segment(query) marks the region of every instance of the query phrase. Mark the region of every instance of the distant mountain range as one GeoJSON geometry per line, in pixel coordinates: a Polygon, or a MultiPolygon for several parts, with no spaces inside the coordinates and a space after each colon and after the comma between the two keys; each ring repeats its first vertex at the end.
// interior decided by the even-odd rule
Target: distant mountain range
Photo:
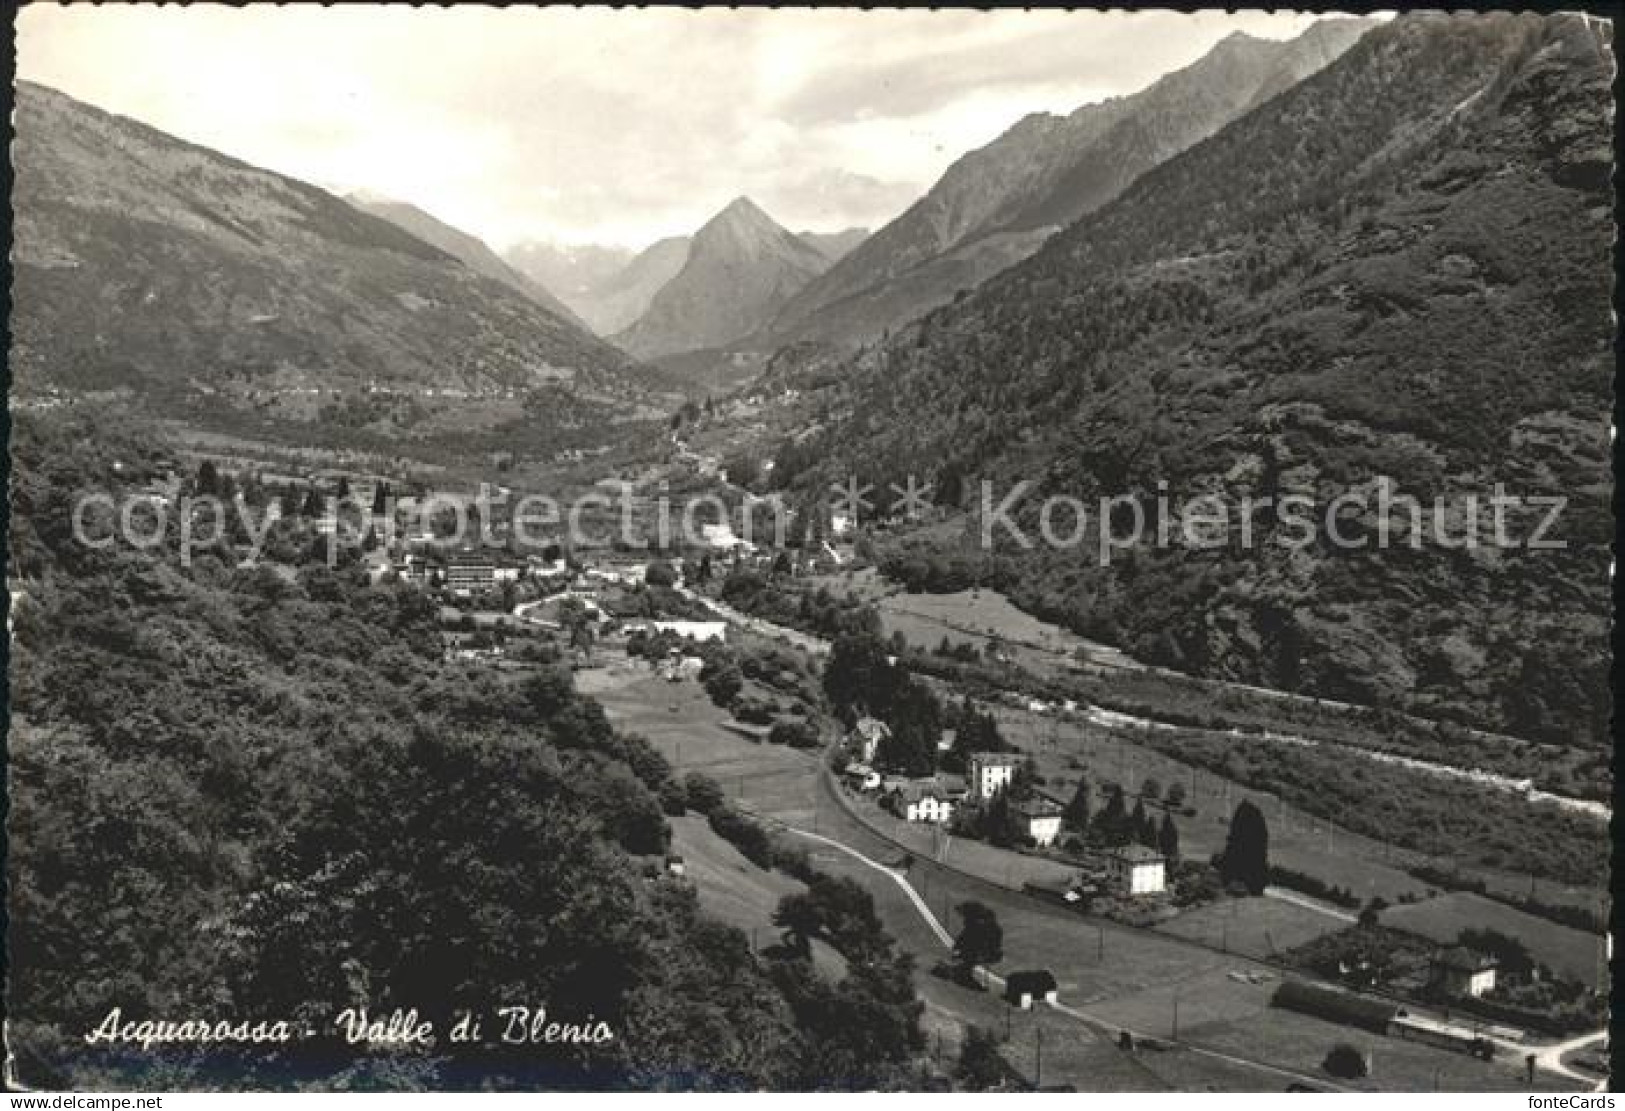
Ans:
{"type": "MultiPolygon", "coordinates": [[[[972,503],[973,479],[1032,486],[1015,522],[1033,537],[1045,495],[1132,497],[1152,521],[1198,495],[1212,495],[1234,515],[1225,545],[1138,544],[1103,565],[1095,550],[945,544],[939,533],[891,547],[885,566],[916,587],[1000,586],[1026,609],[1171,667],[1500,729],[1516,735],[1607,750],[1610,539],[1612,59],[1608,24],[1580,16],[1413,14],[1374,29],[1324,69],[1153,169],[1047,242],[1039,252],[836,369],[813,347],[797,357],[829,392],[816,432],[782,448],[774,476],[814,496],[848,474],[873,483],[933,478],[955,509],[972,503]],[[1499,483],[1522,499],[1565,497],[1566,509],[1546,538],[1568,547],[1539,553],[1490,545],[1488,509],[1481,509],[1477,548],[1462,545],[1469,495],[1483,507],[1499,483]],[[1365,543],[1291,545],[1263,511],[1250,549],[1237,544],[1240,508],[1303,496],[1316,516],[1346,492],[1369,495],[1338,527],[1365,543]],[[1447,522],[1411,546],[1403,507],[1383,518],[1371,496],[1382,476],[1447,522]],[[1378,548],[1381,528],[1400,538],[1378,548]]],[[[1543,510],[1512,510],[1512,536],[1531,540],[1543,510]]]]}
{"type": "Polygon", "coordinates": [[[549,242],[528,241],[514,245],[503,252],[503,258],[512,267],[567,301],[578,298],[619,274],[637,253],[631,249],[618,246],[590,245],[565,245],[549,242]]]}
{"type": "Polygon", "coordinates": [[[502,282],[536,301],[551,312],[584,328],[588,327],[576,314],[549,291],[543,283],[524,275],[497,255],[489,246],[475,236],[448,225],[413,205],[403,202],[353,194],[345,198],[361,209],[383,218],[458,259],[475,272],[502,282]]]}
{"type": "Polygon", "coordinates": [[[800,232],[798,237],[822,253],[833,263],[838,261],[862,244],[868,237],[870,233],[869,229],[855,227],[832,233],[821,233],[808,231],[800,232]]]}
{"type": "Polygon", "coordinates": [[[491,265],[476,245],[434,221],[412,217],[417,235],[308,184],[236,160],[28,82],[18,83],[16,105],[12,370],[15,388],[127,389],[140,398],[235,397],[381,384],[474,390],[562,384],[601,397],[643,396],[650,381],[630,359],[491,265]]]}
{"type": "Polygon", "coordinates": [[[790,299],[754,345],[762,349],[800,338],[849,343],[864,340],[907,322],[1032,253],[1056,230],[1113,198],[1139,176],[1332,61],[1375,24],[1363,19],[1320,20],[1296,39],[1280,42],[1232,34],[1190,67],[1170,73],[1139,93],[1082,107],[1065,118],[1044,114],[1028,116],[992,143],[960,158],[922,199],[790,299]]]}
{"type": "Polygon", "coordinates": [[[641,358],[723,347],[760,329],[796,293],[831,264],[830,253],[781,227],[751,199],[740,197],[729,204],[695,233],[680,271],[655,293],[646,310],[628,327],[611,338],[623,348],[641,358]]]}
{"type": "Polygon", "coordinates": [[[537,279],[548,273],[556,275],[556,284],[548,285],[600,336],[611,336],[632,325],[647,309],[656,294],[680,272],[689,255],[690,237],[680,236],[660,240],[636,254],[622,249],[589,247],[561,249],[529,244],[508,252],[514,265],[537,279]]]}

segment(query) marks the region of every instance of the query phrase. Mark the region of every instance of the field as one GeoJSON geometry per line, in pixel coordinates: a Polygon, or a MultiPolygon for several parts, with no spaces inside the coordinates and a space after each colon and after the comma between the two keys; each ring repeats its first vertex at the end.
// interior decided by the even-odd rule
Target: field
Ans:
{"type": "MultiPolygon", "coordinates": [[[[683,857],[685,877],[693,883],[702,908],[715,919],[739,929],[751,938],[752,947],[758,951],[779,942],[779,931],[772,925],[772,915],[782,897],[805,890],[805,884],[780,872],[760,869],[712,830],[705,819],[695,814],[669,819],[673,835],[672,852],[683,857]]],[[[814,964],[833,979],[839,979],[845,973],[845,962],[839,953],[821,940],[812,941],[814,964]]]]}
{"type": "Polygon", "coordinates": [[[604,666],[576,672],[579,688],[599,701],[616,727],[645,737],[682,773],[701,772],[718,781],[728,795],[753,809],[761,809],[812,827],[815,817],[811,781],[820,766],[818,753],[751,741],[740,735],[730,714],[713,704],[697,682],[690,680],[674,683],[663,680],[645,664],[605,656],[604,666]]]}
{"type": "MultiPolygon", "coordinates": [[[[1103,783],[1122,784],[1130,809],[1146,778],[1155,778],[1163,791],[1176,782],[1186,790],[1182,807],[1194,810],[1195,815],[1175,815],[1183,856],[1203,860],[1222,849],[1233,809],[1247,798],[1264,813],[1270,832],[1270,861],[1346,888],[1363,901],[1375,895],[1395,903],[1403,896],[1423,897],[1429,887],[1403,870],[1403,854],[1385,844],[1362,837],[1284,804],[1273,794],[1249,789],[1136,743],[1138,732],[1060,720],[1002,707],[996,714],[1006,739],[1033,755],[1046,782],[1045,790],[1063,799],[1070,798],[1080,774],[1088,778],[1095,793],[1091,808],[1096,812],[1104,803],[1103,783]]],[[[1160,821],[1162,808],[1148,803],[1151,814],[1160,821]]]]}
{"type": "MultiPolygon", "coordinates": [[[[814,754],[754,742],[729,729],[729,715],[712,705],[695,682],[668,684],[637,665],[612,661],[577,674],[583,689],[599,700],[618,727],[645,735],[682,769],[705,771],[742,805],[762,815],[818,832],[888,868],[908,864],[907,880],[937,918],[956,931],[955,906],[973,898],[993,908],[1003,927],[1005,957],[996,972],[1048,967],[1058,977],[1061,1003],[1080,1011],[1081,1019],[1047,1009],[1012,1013],[997,994],[969,989],[929,974],[947,950],[895,881],[844,851],[786,833],[804,844],[817,868],[854,879],[871,893],[884,923],[915,961],[929,1050],[949,1067],[969,1024],[1009,1033],[1004,1056],[1030,1080],[1088,1090],[1282,1090],[1298,1076],[1311,1084],[1329,1082],[1318,1066],[1333,1043],[1359,1036],[1348,1029],[1267,1006],[1280,973],[1249,958],[1267,952],[1269,938],[1279,949],[1339,922],[1313,911],[1263,898],[1198,910],[1151,932],[1086,918],[1015,891],[1025,868],[1054,869],[1057,865],[954,839],[948,862],[977,872],[974,876],[937,864],[930,835],[912,827],[900,842],[883,836],[846,810],[814,754]],[[1181,1045],[1126,1054],[1115,1046],[1115,1030],[1125,1027],[1156,1038],[1172,1034],[1176,991],[1181,1045]],[[1234,914],[1235,953],[1207,947],[1225,940],[1225,914],[1234,914]],[[1231,974],[1250,973],[1262,982],[1250,983],[1231,974]]],[[[1380,847],[1361,847],[1338,830],[1328,850],[1318,826],[1287,809],[1266,809],[1285,861],[1339,882],[1368,881],[1371,892],[1426,890],[1417,880],[1380,863],[1380,847]]],[[[1446,1089],[1515,1090],[1522,1082],[1510,1059],[1485,1064],[1446,1050],[1379,1039],[1377,1072],[1357,1087],[1375,1090],[1429,1090],[1436,1080],[1446,1089]]],[[[707,842],[708,827],[689,828],[679,819],[678,851],[696,858],[696,883],[708,908],[742,928],[760,928],[787,879],[741,869],[726,847],[707,842]]],[[[1223,840],[1219,816],[1243,795],[1203,772],[1191,792],[1199,811],[1185,842],[1204,853],[1223,840]]],[[[1169,783],[1177,771],[1173,762],[1099,736],[1089,754],[1096,780],[1118,759],[1138,777],[1153,773],[1169,783]]],[[[1065,765],[1064,744],[1049,752],[1034,742],[1050,773],[1065,765]]],[[[1010,728],[1044,729],[1048,721],[1010,714],[1010,728]]],[[[1556,1077],[1538,1082],[1564,1088],[1556,1077]]]]}
{"type": "Polygon", "coordinates": [[[1528,778],[1546,789],[1604,802],[1612,795],[1607,765],[1594,748],[1538,743],[1457,727],[1442,732],[1433,722],[1340,702],[1230,682],[1201,679],[1160,668],[1141,666],[1114,647],[1095,643],[1024,612],[995,590],[982,589],[935,595],[909,592],[869,569],[808,580],[841,595],[849,591],[879,608],[885,633],[902,632],[911,644],[930,652],[945,638],[952,644],[968,644],[980,651],[998,637],[1010,661],[1031,677],[1065,689],[1071,697],[1172,722],[1292,732],[1325,741],[1491,770],[1516,778],[1528,778]]]}
{"type": "Polygon", "coordinates": [[[1093,642],[1025,613],[994,590],[966,590],[948,594],[911,593],[883,579],[871,568],[844,575],[829,575],[808,580],[811,587],[826,586],[839,596],[849,591],[877,606],[885,635],[901,632],[912,645],[933,649],[945,638],[951,645],[968,644],[980,651],[996,639],[1016,663],[1038,674],[1056,673],[1063,658],[1078,657],[1103,666],[1132,667],[1137,665],[1117,649],[1093,642]]]}
{"type": "Polygon", "coordinates": [[[1490,928],[1521,940],[1535,960],[1546,964],[1561,976],[1597,987],[1605,943],[1602,937],[1549,922],[1472,893],[1454,891],[1414,905],[1391,907],[1383,913],[1382,924],[1442,942],[1453,942],[1463,928],[1490,928]]]}
{"type": "Polygon", "coordinates": [[[1266,897],[1262,898],[1225,899],[1188,910],[1154,927],[1160,932],[1259,959],[1266,959],[1314,939],[1347,927],[1349,922],[1292,903],[1266,897]]]}

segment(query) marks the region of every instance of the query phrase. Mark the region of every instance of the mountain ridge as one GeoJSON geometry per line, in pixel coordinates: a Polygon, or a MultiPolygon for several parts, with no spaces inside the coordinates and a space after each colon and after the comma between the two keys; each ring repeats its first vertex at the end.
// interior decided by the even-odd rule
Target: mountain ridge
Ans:
{"type": "Polygon", "coordinates": [[[845,342],[872,337],[902,324],[1030,254],[1055,230],[1114,196],[1136,176],[1258,104],[1262,93],[1292,84],[1366,32],[1372,24],[1363,20],[1320,20],[1295,40],[1275,41],[1233,33],[1192,64],[1164,76],[1138,92],[1082,106],[1067,115],[1030,113],[993,142],[958,158],[926,195],[792,298],[757,341],[759,347],[801,338],[845,342]]]}
{"type": "Polygon", "coordinates": [[[540,304],[549,311],[586,330],[590,330],[584,321],[542,283],[522,273],[505,261],[480,238],[442,221],[414,204],[378,195],[353,193],[343,198],[362,210],[383,218],[444,251],[478,273],[502,282],[540,304]]]}
{"type": "Polygon", "coordinates": [[[477,273],[450,253],[325,191],[81,102],[41,84],[18,82],[15,137],[13,375],[18,388],[123,389],[160,404],[209,397],[247,411],[266,397],[394,384],[405,388],[524,389],[547,382],[604,398],[641,396],[649,391],[649,375],[624,354],[501,281],[477,273]]]}
{"type": "MultiPolygon", "coordinates": [[[[1333,64],[1141,177],[1121,195],[1051,239],[1034,255],[821,377],[836,385],[811,435],[781,449],[774,481],[814,493],[851,473],[881,489],[911,473],[946,487],[1031,482],[1032,497],[1014,515],[1031,536],[1041,496],[1131,497],[1146,514],[1179,513],[1179,499],[1211,495],[1229,507],[1297,494],[1319,509],[1394,474],[1460,538],[1465,500],[1501,483],[1525,497],[1565,497],[1561,553],[1469,550],[1444,542],[1345,549],[1320,532],[1309,546],[1281,547],[1262,518],[1260,543],[1241,549],[1139,544],[1106,565],[1070,551],[1002,544],[987,552],[900,540],[882,558],[889,572],[919,590],[996,585],[1032,612],[1172,668],[1422,714],[1537,739],[1605,745],[1610,708],[1606,696],[1611,404],[1609,43],[1583,18],[1407,15],[1371,32],[1333,64]]],[[[1386,525],[1367,500],[1344,524],[1368,539],[1386,525]]]]}

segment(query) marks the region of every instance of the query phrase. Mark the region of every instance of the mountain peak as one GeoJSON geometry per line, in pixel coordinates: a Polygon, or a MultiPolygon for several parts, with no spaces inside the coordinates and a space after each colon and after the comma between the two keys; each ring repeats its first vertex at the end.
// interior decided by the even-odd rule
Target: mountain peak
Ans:
{"type": "Polygon", "coordinates": [[[766,322],[792,296],[830,265],[830,257],[817,247],[784,228],[748,197],[737,197],[696,232],[682,269],[653,297],[645,314],[618,336],[618,343],[641,356],[656,356],[723,346],[750,334],[766,322]]]}
{"type": "Polygon", "coordinates": [[[705,226],[710,227],[717,224],[729,224],[743,226],[763,226],[782,231],[781,226],[764,210],[749,197],[742,195],[733,200],[713,217],[705,226]]]}

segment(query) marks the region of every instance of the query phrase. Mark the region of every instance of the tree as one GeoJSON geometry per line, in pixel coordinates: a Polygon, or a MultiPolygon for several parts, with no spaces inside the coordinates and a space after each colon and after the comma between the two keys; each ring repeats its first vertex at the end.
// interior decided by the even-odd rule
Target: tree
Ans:
{"type": "Polygon", "coordinates": [[[812,939],[823,930],[823,914],[817,898],[810,892],[798,892],[783,897],[773,915],[772,921],[783,933],[786,944],[801,957],[810,956],[812,939]]]}
{"type": "Polygon", "coordinates": [[[558,613],[559,623],[568,632],[570,649],[581,651],[590,662],[595,635],[595,624],[592,613],[583,602],[575,598],[565,598],[559,605],[558,613]]]}
{"type": "Polygon", "coordinates": [[[1130,818],[1133,839],[1138,843],[1149,848],[1156,848],[1158,841],[1157,825],[1149,815],[1142,800],[1138,800],[1130,818]]]}
{"type": "Polygon", "coordinates": [[[955,1075],[967,1089],[986,1092],[1006,1079],[1009,1070],[998,1051],[998,1040],[995,1033],[985,1028],[973,1025],[967,1028],[962,1044],[955,1075]]]}
{"type": "Polygon", "coordinates": [[[825,667],[824,688],[836,710],[862,709],[883,718],[888,715],[900,676],[896,668],[888,662],[886,649],[878,637],[865,633],[843,634],[836,639],[825,667]]]}
{"type": "Polygon", "coordinates": [[[677,580],[677,574],[670,564],[663,560],[656,560],[649,563],[645,571],[644,580],[648,586],[662,588],[669,588],[674,586],[677,580]]]}
{"type": "Polygon", "coordinates": [[[689,772],[684,778],[683,783],[688,808],[707,816],[726,805],[726,797],[721,787],[714,779],[700,772],[689,772]]]}
{"type": "Polygon", "coordinates": [[[199,465],[196,481],[197,492],[201,495],[210,497],[219,495],[220,484],[219,475],[215,464],[212,460],[206,459],[199,465]]]}
{"type": "Polygon", "coordinates": [[[388,502],[390,491],[387,482],[380,482],[375,486],[372,508],[372,512],[374,516],[384,515],[387,511],[388,502]]]}
{"type": "Polygon", "coordinates": [[[1165,804],[1171,809],[1178,809],[1183,806],[1186,796],[1186,792],[1182,783],[1178,781],[1170,783],[1164,795],[1165,804]]]}
{"type": "Polygon", "coordinates": [[[1156,847],[1161,854],[1171,862],[1177,861],[1179,857],[1179,834],[1171,814],[1164,814],[1158,834],[1156,847]]]}
{"type": "Polygon", "coordinates": [[[807,749],[816,747],[819,742],[819,734],[817,728],[805,721],[778,721],[771,728],[768,739],[770,743],[787,745],[792,748],[807,749]]]}
{"type": "Polygon", "coordinates": [[[316,518],[321,516],[323,511],[323,502],[321,496],[315,488],[311,487],[308,491],[304,500],[301,512],[306,518],[316,518]]]}
{"type": "Polygon", "coordinates": [[[709,582],[712,576],[712,562],[710,553],[705,553],[700,558],[693,580],[698,584],[704,584],[709,582]]]}
{"type": "Polygon", "coordinates": [[[706,662],[701,672],[699,680],[714,704],[720,707],[728,707],[743,689],[744,680],[741,671],[731,658],[724,656],[716,656],[706,662]]]}
{"type": "Polygon", "coordinates": [[[1086,832],[1089,826],[1090,814],[1090,795],[1089,784],[1085,778],[1080,778],[1073,795],[1063,811],[1063,823],[1069,829],[1082,833],[1086,832]]]}
{"type": "Polygon", "coordinates": [[[956,509],[963,498],[963,474],[956,464],[949,463],[938,474],[934,499],[937,505],[956,509]]]}
{"type": "Polygon", "coordinates": [[[1007,848],[1015,844],[1022,833],[1013,810],[1008,787],[997,792],[977,814],[974,828],[983,838],[996,847],[1007,848]]]}
{"type": "Polygon", "coordinates": [[[995,964],[1002,959],[1002,929],[993,910],[984,904],[974,900],[969,900],[958,905],[956,909],[962,920],[962,930],[954,942],[953,953],[955,960],[965,967],[995,964]]]}
{"type": "Polygon", "coordinates": [[[1109,846],[1120,846],[1128,843],[1132,835],[1132,830],[1126,808],[1123,790],[1120,785],[1114,784],[1110,789],[1105,807],[1094,819],[1094,828],[1100,840],[1109,846]]]}
{"type": "Polygon", "coordinates": [[[1365,1057],[1358,1048],[1348,1043],[1338,1043],[1332,1047],[1324,1060],[1322,1067],[1328,1074],[1341,1079],[1357,1079],[1366,1076],[1368,1072],[1368,1065],[1365,1057]]]}
{"type": "Polygon", "coordinates": [[[1264,815],[1251,801],[1244,800],[1237,807],[1233,815],[1220,863],[1220,874],[1226,884],[1241,884],[1252,895],[1261,895],[1268,882],[1268,830],[1264,815]]]}
{"type": "Polygon", "coordinates": [[[1154,802],[1161,798],[1161,784],[1155,777],[1148,777],[1144,780],[1141,790],[1142,799],[1154,802]]]}

